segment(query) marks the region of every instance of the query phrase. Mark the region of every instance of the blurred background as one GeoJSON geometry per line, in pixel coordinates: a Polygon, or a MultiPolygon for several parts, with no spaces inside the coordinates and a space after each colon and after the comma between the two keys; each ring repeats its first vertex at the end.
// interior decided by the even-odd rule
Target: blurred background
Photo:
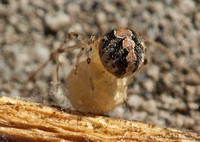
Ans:
{"type": "MultiPolygon", "coordinates": [[[[10,96],[47,104],[59,105],[63,107],[71,107],[67,96],[67,90],[65,80],[70,71],[74,66],[78,50],[63,54],[60,57],[61,64],[60,75],[63,89],[61,93],[54,93],[54,88],[51,81],[55,80],[55,61],[50,62],[33,82],[26,82],[29,75],[48,59],[50,52],[56,49],[63,38],[64,34],[73,31],[84,35],[86,39],[93,35],[101,34],[117,27],[128,27],[137,31],[143,35],[146,41],[153,41],[161,44],[177,58],[173,63],[169,56],[165,53],[161,51],[153,44],[147,44],[149,59],[149,63],[142,72],[129,87],[129,91],[127,99],[124,103],[108,114],[112,117],[117,117],[141,121],[161,126],[183,129],[188,129],[200,133],[200,0],[164,0],[160,1],[154,0],[117,0],[113,1],[95,0],[88,1],[84,0],[36,0],[32,1],[22,0],[15,1],[7,0],[0,0],[0,95],[10,96]],[[183,69],[176,70],[174,63],[184,67],[183,69]],[[184,69],[188,67],[191,71],[184,69]]],[[[69,44],[74,44],[74,41],[70,41],[69,44]]]]}

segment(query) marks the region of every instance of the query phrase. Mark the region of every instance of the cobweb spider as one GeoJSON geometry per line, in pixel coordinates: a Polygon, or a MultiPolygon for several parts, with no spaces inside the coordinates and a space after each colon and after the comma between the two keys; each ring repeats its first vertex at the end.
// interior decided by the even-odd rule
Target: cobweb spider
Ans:
{"type": "Polygon", "coordinates": [[[146,57],[146,47],[143,41],[136,32],[128,28],[118,28],[113,30],[112,30],[103,35],[97,36],[93,36],[89,39],[84,39],[84,37],[74,32],[65,35],[64,39],[61,43],[58,49],[50,54],[49,59],[34,72],[29,78],[30,81],[35,77],[37,73],[43,69],[52,59],[56,59],[57,82],[59,85],[59,54],[68,51],[75,49],[80,48],[80,52],[78,54],[75,66],[71,71],[69,75],[66,80],[69,96],[70,101],[74,108],[82,112],[98,114],[104,114],[114,108],[125,100],[127,96],[127,87],[133,80],[137,74],[147,62],[146,57]],[[70,38],[74,38],[80,40],[80,44],[75,45],[66,47],[66,43],[70,38]],[[81,62],[79,58],[83,55],[84,51],[87,51],[87,58],[81,62]]]}

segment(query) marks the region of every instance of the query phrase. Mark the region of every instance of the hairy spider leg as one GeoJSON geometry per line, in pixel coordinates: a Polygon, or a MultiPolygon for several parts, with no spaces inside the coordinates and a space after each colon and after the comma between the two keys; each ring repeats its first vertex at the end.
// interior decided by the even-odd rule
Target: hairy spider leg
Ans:
{"type": "MultiPolygon", "coordinates": [[[[95,36],[91,36],[89,40],[85,40],[82,44],[81,49],[77,57],[76,63],[75,65],[75,69],[74,73],[76,74],[77,72],[80,59],[83,54],[84,49],[89,49],[88,53],[87,54],[87,61],[88,65],[90,64],[91,60],[91,55],[92,57],[91,53],[94,46],[95,48],[97,43],[95,42],[96,40],[95,41],[96,37],[95,36]]],[[[89,76],[91,85],[91,89],[94,90],[94,86],[93,84],[91,70],[89,65],[89,76]]]]}
{"type": "MultiPolygon", "coordinates": [[[[91,67],[89,64],[89,77],[92,91],[93,90],[94,92],[94,85],[92,77],[91,67]]],[[[91,53],[93,48],[92,47],[90,43],[89,48],[90,49],[88,54],[87,63],[90,64],[91,60],[91,53]]],[[[94,45],[93,44],[93,46],[94,46],[94,45]]]]}
{"type": "Polygon", "coordinates": [[[58,82],[59,78],[59,74],[58,76],[59,66],[59,62],[58,57],[59,59],[59,54],[64,52],[73,50],[79,48],[81,48],[79,47],[83,44],[78,44],[71,46],[69,46],[65,47],[65,45],[68,40],[73,38],[79,40],[80,42],[85,39],[84,38],[84,37],[74,32],[71,32],[65,35],[63,40],[57,50],[52,52],[51,53],[49,56],[48,60],[45,62],[36,70],[28,77],[28,82],[33,80],[38,73],[44,68],[45,68],[50,61],[56,57],[56,65],[57,79],[58,82]]]}
{"type": "MultiPolygon", "coordinates": [[[[83,46],[83,41],[85,41],[84,37],[81,35],[74,32],[69,32],[71,33],[66,34],[64,39],[59,48],[58,49],[62,50],[63,53],[65,48],[65,51],[73,50],[68,48],[70,47],[68,47],[64,48],[65,43],[66,45],[67,40],[72,39],[72,38],[77,39],[80,43],[81,44],[76,44],[74,49],[79,48],[80,48],[81,45],[81,52],[83,47],[82,44],[83,46]]],[[[56,58],[56,80],[58,85],[60,84],[59,73],[59,63],[60,65],[59,58],[59,54],[57,51],[56,58]]],[[[81,56],[80,54],[79,56],[81,56]]]]}

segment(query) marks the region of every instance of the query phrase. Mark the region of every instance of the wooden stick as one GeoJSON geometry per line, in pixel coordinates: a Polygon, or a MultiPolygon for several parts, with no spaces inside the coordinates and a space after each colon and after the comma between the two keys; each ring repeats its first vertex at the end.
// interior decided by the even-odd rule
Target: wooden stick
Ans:
{"type": "Polygon", "coordinates": [[[135,121],[131,121],[100,116],[88,115],[81,114],[76,112],[67,112],[54,107],[49,106],[31,102],[21,100],[8,97],[0,96],[0,141],[3,140],[14,141],[12,140],[21,141],[35,141],[46,142],[53,141],[51,142],[62,141],[101,141],[146,141],[148,142],[153,141],[157,142],[158,141],[166,142],[173,141],[200,141],[200,136],[192,132],[187,131],[183,131],[170,128],[164,128],[140,122],[135,121]]]}

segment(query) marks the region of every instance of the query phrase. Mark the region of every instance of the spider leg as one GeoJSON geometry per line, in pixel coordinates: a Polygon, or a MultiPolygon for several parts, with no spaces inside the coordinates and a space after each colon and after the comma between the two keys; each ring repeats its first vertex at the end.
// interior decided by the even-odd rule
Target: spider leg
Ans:
{"type": "Polygon", "coordinates": [[[91,66],[89,65],[91,61],[91,54],[90,56],[91,51],[91,49],[88,54],[87,62],[89,66],[89,77],[92,91],[94,91],[94,85],[92,77],[91,66]]]}
{"type": "Polygon", "coordinates": [[[29,76],[27,81],[30,82],[28,81],[33,81],[36,76],[42,69],[46,67],[48,63],[56,57],[56,61],[57,81],[59,80],[59,74],[58,76],[59,66],[59,54],[64,52],[73,50],[79,48],[80,48],[81,44],[79,44],[71,46],[65,47],[65,45],[68,40],[73,38],[79,40],[80,42],[85,39],[83,38],[84,37],[74,32],[70,32],[72,33],[69,33],[65,35],[63,40],[57,50],[56,50],[52,52],[51,53],[49,56],[48,60],[45,62],[36,70],[29,76]]]}
{"type": "Polygon", "coordinates": [[[77,60],[76,61],[74,74],[77,74],[78,65],[81,57],[83,55],[84,47],[82,47],[77,57],[77,60]]]}
{"type": "MultiPolygon", "coordinates": [[[[69,47],[65,48],[64,47],[64,46],[66,43],[68,39],[74,38],[80,41],[81,43],[81,47],[82,45],[82,41],[84,41],[84,37],[81,35],[74,32],[72,32],[67,34],[66,34],[64,39],[63,41],[57,50],[56,59],[56,81],[58,85],[60,84],[59,75],[59,63],[60,65],[59,58],[59,53],[61,53],[67,51],[72,50],[72,48],[70,49],[69,47]]],[[[74,48],[77,49],[75,48],[80,48],[80,45],[75,45],[74,48]]]]}
{"type": "Polygon", "coordinates": [[[91,37],[90,39],[83,42],[81,48],[81,49],[77,57],[75,68],[74,74],[77,74],[78,67],[80,59],[80,58],[83,54],[84,49],[88,49],[87,58],[87,62],[89,67],[88,72],[89,70],[89,78],[91,86],[91,88],[94,92],[94,84],[92,78],[91,69],[89,64],[90,64],[92,56],[91,54],[94,47],[98,47],[96,46],[97,42],[94,41],[96,41],[96,37],[95,36],[91,36],[91,37]]]}
{"type": "MultiPolygon", "coordinates": [[[[93,47],[98,47],[96,46],[97,42],[95,44],[94,41],[95,41],[95,37],[91,37],[91,41],[93,42],[90,42],[94,44],[91,44],[89,44],[89,50],[87,59],[87,63],[90,64],[91,60],[91,55],[92,57],[91,53],[93,49],[93,47]]],[[[89,77],[92,91],[94,91],[94,85],[92,77],[91,67],[89,64],[89,77]]]]}
{"type": "Polygon", "coordinates": [[[92,37],[88,40],[86,40],[82,43],[80,52],[79,53],[77,57],[76,63],[75,66],[75,72],[74,72],[76,75],[77,71],[79,62],[82,55],[83,55],[84,49],[89,49],[89,52],[87,56],[88,56],[87,61],[88,62],[90,62],[91,59],[90,54],[91,50],[92,52],[92,47],[95,43],[94,44],[95,40],[95,36],[90,36],[92,37]]]}

